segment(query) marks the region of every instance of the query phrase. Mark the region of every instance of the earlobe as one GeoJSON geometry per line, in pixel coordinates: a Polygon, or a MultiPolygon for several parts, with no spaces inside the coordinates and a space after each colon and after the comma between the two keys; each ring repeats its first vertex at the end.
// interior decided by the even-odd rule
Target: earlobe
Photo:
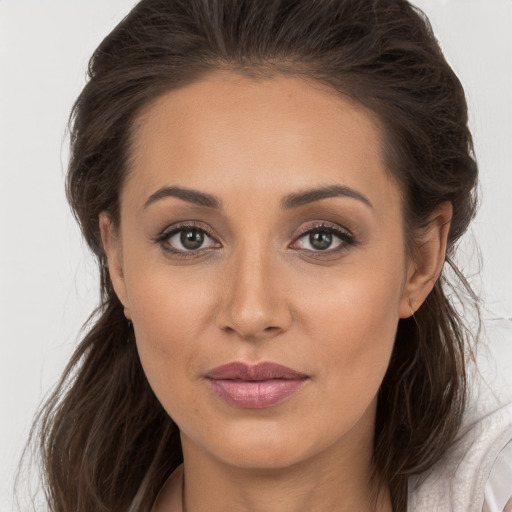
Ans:
{"type": "Polygon", "coordinates": [[[444,202],[437,207],[429,218],[427,225],[418,229],[415,237],[416,245],[414,258],[409,263],[410,268],[400,304],[399,311],[400,318],[406,318],[412,316],[420,307],[433,288],[441,273],[446,256],[447,242],[452,216],[452,206],[450,202],[444,202]]]}
{"type": "Polygon", "coordinates": [[[129,313],[129,308],[126,291],[122,258],[121,241],[119,236],[110,216],[106,212],[102,212],[99,217],[99,225],[103,247],[107,261],[110,278],[117,296],[125,308],[125,314],[129,313]]]}

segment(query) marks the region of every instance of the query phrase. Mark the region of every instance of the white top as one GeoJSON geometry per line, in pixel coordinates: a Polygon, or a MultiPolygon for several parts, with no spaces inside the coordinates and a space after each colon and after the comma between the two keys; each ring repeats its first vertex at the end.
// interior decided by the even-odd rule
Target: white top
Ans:
{"type": "Polygon", "coordinates": [[[469,385],[470,391],[468,406],[458,440],[427,476],[410,478],[408,512],[512,512],[512,321],[503,319],[491,322],[485,329],[485,338],[488,342],[482,341],[477,354],[477,367],[470,369],[469,385]]]}

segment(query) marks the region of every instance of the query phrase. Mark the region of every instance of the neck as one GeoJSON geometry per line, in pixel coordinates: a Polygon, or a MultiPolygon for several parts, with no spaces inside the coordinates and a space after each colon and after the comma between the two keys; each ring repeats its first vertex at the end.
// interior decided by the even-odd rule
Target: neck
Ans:
{"type": "Polygon", "coordinates": [[[184,460],[183,470],[177,471],[165,486],[154,512],[195,512],[199,511],[222,512],[229,510],[248,512],[312,512],[354,512],[392,512],[388,487],[372,478],[372,464],[374,421],[374,411],[369,410],[366,416],[347,433],[319,452],[316,446],[305,448],[306,444],[288,452],[288,460],[272,459],[274,454],[264,453],[270,458],[258,466],[243,463],[243,458],[239,457],[235,464],[223,459],[224,451],[216,454],[205,450],[185,435],[181,435],[184,460]]]}
{"type": "Polygon", "coordinates": [[[334,471],[330,468],[309,466],[305,463],[296,467],[262,471],[225,468],[204,466],[205,477],[195,469],[184,467],[183,505],[182,512],[193,512],[205,510],[204,506],[208,502],[208,510],[212,512],[223,512],[230,510],[249,512],[300,512],[304,511],[329,512],[335,511],[340,512],[392,512],[389,493],[386,487],[371,484],[367,473],[362,473],[356,468],[352,468],[352,472],[346,471],[344,476],[340,477],[340,471],[334,471]]]}
{"type": "MultiPolygon", "coordinates": [[[[297,501],[288,488],[283,488],[281,483],[275,483],[268,492],[268,484],[266,489],[258,489],[251,492],[253,499],[237,500],[225,495],[221,503],[211,504],[208,509],[213,511],[231,509],[236,506],[237,510],[257,511],[264,510],[283,511],[287,510],[300,511],[304,510],[327,511],[335,510],[339,511],[352,510],[378,512],[392,512],[388,488],[382,486],[373,489],[375,499],[369,500],[367,495],[362,497],[358,500],[354,498],[352,489],[336,500],[328,499],[320,492],[326,485],[320,485],[310,493],[304,488],[294,495],[303,498],[297,501]],[[241,501],[245,501],[245,505],[240,505],[241,501]]],[[[204,506],[195,504],[194,501],[201,501],[201,494],[207,494],[207,490],[199,489],[199,497],[196,493],[197,500],[190,497],[195,495],[190,489],[196,486],[188,485],[185,492],[184,468],[182,464],[171,476],[162,490],[152,509],[152,512],[192,512],[196,510],[204,510],[204,506]],[[185,507],[185,493],[189,496],[185,507]]]]}
{"type": "Polygon", "coordinates": [[[328,448],[310,457],[301,457],[299,461],[268,467],[243,467],[229,463],[206,453],[183,434],[182,441],[184,457],[184,483],[183,512],[194,512],[204,510],[211,512],[223,512],[230,510],[253,512],[297,512],[301,511],[330,512],[334,510],[338,512],[392,512],[387,486],[378,483],[372,478],[373,422],[370,428],[361,430],[361,424],[328,448]]]}

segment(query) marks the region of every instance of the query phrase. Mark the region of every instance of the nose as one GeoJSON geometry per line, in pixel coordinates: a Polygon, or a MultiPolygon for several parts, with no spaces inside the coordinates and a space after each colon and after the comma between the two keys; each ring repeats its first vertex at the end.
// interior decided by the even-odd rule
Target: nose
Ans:
{"type": "Polygon", "coordinates": [[[244,340],[253,341],[272,338],[287,330],[292,322],[292,313],[286,295],[286,287],[277,261],[267,252],[248,249],[234,256],[229,263],[227,274],[218,315],[218,324],[221,329],[229,333],[236,334],[244,340]]]}

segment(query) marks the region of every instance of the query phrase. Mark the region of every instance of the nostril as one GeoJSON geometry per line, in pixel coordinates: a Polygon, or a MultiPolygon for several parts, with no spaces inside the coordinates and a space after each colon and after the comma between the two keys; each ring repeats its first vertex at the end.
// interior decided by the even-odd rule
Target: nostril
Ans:
{"type": "Polygon", "coordinates": [[[239,326],[234,325],[230,326],[226,325],[221,328],[225,333],[231,336],[236,334],[247,340],[254,341],[261,339],[265,339],[270,337],[277,336],[282,330],[279,326],[269,326],[265,327],[260,330],[252,329],[244,329],[239,326]]]}

